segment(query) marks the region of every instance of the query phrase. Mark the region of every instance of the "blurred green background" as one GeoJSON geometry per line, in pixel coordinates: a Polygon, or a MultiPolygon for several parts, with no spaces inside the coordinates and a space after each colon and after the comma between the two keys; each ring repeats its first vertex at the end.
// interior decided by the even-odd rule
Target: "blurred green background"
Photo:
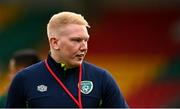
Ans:
{"type": "Polygon", "coordinates": [[[46,32],[46,26],[51,16],[56,13],[63,11],[73,11],[82,14],[89,23],[91,27],[89,31],[90,36],[89,49],[86,59],[91,62],[110,71],[117,82],[130,107],[180,107],[180,30],[180,0],[88,0],[20,0],[1,0],[0,3],[0,88],[0,94],[3,94],[9,82],[7,78],[8,70],[8,63],[10,58],[15,51],[22,49],[31,48],[37,50],[42,60],[45,59],[49,49],[46,32]]]}

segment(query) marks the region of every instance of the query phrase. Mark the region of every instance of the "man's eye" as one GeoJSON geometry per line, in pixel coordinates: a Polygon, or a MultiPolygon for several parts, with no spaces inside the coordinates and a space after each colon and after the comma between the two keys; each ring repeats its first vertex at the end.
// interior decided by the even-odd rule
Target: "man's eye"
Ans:
{"type": "Polygon", "coordinates": [[[82,40],[80,39],[72,39],[72,41],[79,42],[82,40]]]}
{"type": "Polygon", "coordinates": [[[77,43],[78,42],[82,41],[80,39],[76,39],[77,43]]]}

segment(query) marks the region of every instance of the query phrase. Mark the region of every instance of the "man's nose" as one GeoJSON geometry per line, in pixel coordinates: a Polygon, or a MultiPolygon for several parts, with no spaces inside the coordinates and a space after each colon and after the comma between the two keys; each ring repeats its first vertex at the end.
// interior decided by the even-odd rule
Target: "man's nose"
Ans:
{"type": "Polygon", "coordinates": [[[80,50],[85,51],[86,51],[88,47],[87,46],[87,41],[82,41],[81,45],[80,50]]]}

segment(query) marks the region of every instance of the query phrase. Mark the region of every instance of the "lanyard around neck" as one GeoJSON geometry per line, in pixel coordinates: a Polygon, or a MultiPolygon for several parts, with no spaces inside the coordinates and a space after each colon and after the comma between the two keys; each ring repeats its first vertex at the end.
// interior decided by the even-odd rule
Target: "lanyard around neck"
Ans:
{"type": "Polygon", "coordinates": [[[78,106],[80,108],[82,108],[81,91],[80,87],[82,87],[80,85],[82,77],[82,66],[80,63],[79,72],[79,80],[78,84],[79,82],[78,87],[78,102],[76,99],[72,94],[66,87],[62,82],[60,79],[61,78],[58,78],[54,72],[52,70],[48,64],[47,60],[45,60],[45,63],[46,67],[50,73],[60,85],[64,90],[71,98],[78,106]]]}

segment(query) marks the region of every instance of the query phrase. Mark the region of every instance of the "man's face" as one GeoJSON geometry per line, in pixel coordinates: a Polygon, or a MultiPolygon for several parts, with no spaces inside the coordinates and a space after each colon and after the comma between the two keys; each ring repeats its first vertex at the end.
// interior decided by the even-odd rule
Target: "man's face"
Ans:
{"type": "Polygon", "coordinates": [[[25,67],[26,66],[17,66],[15,60],[13,59],[11,59],[9,63],[10,77],[10,79],[13,79],[17,72],[25,67]]]}
{"type": "Polygon", "coordinates": [[[60,62],[62,62],[68,66],[66,67],[73,67],[77,66],[81,64],[87,52],[87,43],[89,39],[89,34],[88,36],[87,28],[85,26],[81,25],[74,24],[71,24],[67,25],[63,28],[61,30],[60,36],[58,36],[57,46],[59,47],[58,55],[60,60],[60,62]]]}

